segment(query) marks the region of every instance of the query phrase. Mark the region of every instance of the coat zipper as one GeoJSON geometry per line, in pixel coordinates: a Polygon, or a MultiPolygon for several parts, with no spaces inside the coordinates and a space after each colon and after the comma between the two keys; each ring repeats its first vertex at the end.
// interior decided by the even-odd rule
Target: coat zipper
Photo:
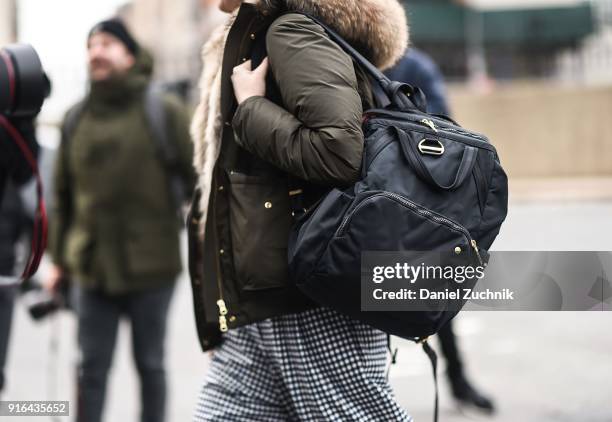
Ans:
{"type": "MultiPolygon", "coordinates": [[[[222,286],[220,262],[218,240],[216,224],[216,216],[214,212],[214,206],[213,209],[213,224],[215,236],[216,256],[217,278],[217,284],[219,292],[219,298],[216,303],[219,309],[219,327],[221,332],[223,333],[228,331],[227,317],[228,309],[223,296],[223,290],[222,286]]],[[[253,21],[251,21],[245,33],[250,34],[253,25],[253,21]]],[[[239,51],[243,51],[243,46],[247,37],[244,37],[241,41],[239,51]]],[[[215,189],[213,196],[213,203],[216,203],[217,189],[215,189]]]]}
{"type": "Polygon", "coordinates": [[[345,217],[337,231],[337,237],[344,235],[346,227],[355,213],[369,201],[377,197],[386,197],[392,199],[409,208],[414,212],[430,220],[448,227],[463,234],[469,241],[470,246],[473,248],[477,256],[479,262],[483,267],[485,265],[481,257],[477,243],[471,236],[467,229],[455,222],[434,212],[416,204],[400,195],[388,192],[380,192],[369,197],[361,202],[345,217]]]}
{"type": "MultiPolygon", "coordinates": [[[[213,231],[215,238],[214,244],[216,249],[215,253],[216,257],[215,261],[217,270],[216,272],[217,284],[219,292],[219,298],[216,303],[219,309],[219,328],[222,333],[224,333],[228,331],[227,317],[228,311],[226,304],[223,297],[220,262],[217,229],[215,207],[217,196],[217,189],[213,189],[213,207],[211,207],[213,215],[213,231]]],[[[216,186],[213,183],[213,188],[216,186]]]]}

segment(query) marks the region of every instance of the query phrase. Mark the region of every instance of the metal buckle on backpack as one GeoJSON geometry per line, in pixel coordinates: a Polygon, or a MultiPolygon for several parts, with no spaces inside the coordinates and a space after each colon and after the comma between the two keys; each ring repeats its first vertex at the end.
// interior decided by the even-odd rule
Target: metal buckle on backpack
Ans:
{"type": "Polygon", "coordinates": [[[419,150],[422,154],[439,156],[444,154],[445,150],[444,145],[439,141],[426,138],[419,142],[418,147],[419,150]],[[433,146],[431,143],[437,144],[433,146]]]}

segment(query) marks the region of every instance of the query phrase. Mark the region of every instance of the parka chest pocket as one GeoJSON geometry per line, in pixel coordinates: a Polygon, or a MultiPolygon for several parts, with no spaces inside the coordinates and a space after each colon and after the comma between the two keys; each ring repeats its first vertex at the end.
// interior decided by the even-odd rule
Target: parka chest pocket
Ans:
{"type": "Polygon", "coordinates": [[[282,177],[248,175],[229,170],[228,175],[230,182],[230,221],[235,274],[240,290],[246,292],[286,286],[288,281],[287,247],[290,228],[292,223],[290,203],[286,179],[282,177]]]}

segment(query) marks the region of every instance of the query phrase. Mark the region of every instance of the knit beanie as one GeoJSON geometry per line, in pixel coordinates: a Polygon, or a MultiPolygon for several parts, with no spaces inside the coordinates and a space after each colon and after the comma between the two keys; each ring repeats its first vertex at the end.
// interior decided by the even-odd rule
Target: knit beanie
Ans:
{"type": "Polygon", "coordinates": [[[123,22],[116,18],[105,20],[95,25],[90,32],[87,39],[96,34],[102,32],[107,33],[112,35],[121,41],[132,55],[136,55],[138,52],[140,47],[135,39],[131,35],[123,22]]]}

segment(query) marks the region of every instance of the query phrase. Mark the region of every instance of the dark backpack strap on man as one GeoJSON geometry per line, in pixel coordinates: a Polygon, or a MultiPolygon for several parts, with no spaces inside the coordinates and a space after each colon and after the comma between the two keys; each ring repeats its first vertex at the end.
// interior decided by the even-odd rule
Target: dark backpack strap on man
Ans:
{"type": "Polygon", "coordinates": [[[181,219],[181,208],[186,199],[186,186],[180,171],[180,161],[178,149],[176,143],[171,140],[169,135],[167,115],[163,98],[163,93],[162,89],[154,84],[150,84],[145,94],[145,99],[144,103],[146,119],[159,156],[165,168],[168,179],[168,183],[171,196],[178,214],[181,219]]]}
{"type": "MultiPolygon", "coordinates": [[[[145,92],[144,103],[145,117],[160,160],[164,167],[168,180],[168,186],[176,210],[182,222],[181,209],[186,198],[186,185],[180,171],[180,162],[178,148],[169,135],[167,115],[163,98],[163,90],[155,84],[150,84],[145,92]]],[[[80,101],[67,112],[61,131],[64,154],[68,151],[67,145],[75,132],[86,105],[86,101],[80,101]]]]}
{"type": "Polygon", "coordinates": [[[61,130],[61,141],[64,147],[64,151],[67,151],[67,144],[74,134],[83,113],[85,109],[86,101],[82,100],[70,108],[67,112],[62,125],[61,130]]]}

